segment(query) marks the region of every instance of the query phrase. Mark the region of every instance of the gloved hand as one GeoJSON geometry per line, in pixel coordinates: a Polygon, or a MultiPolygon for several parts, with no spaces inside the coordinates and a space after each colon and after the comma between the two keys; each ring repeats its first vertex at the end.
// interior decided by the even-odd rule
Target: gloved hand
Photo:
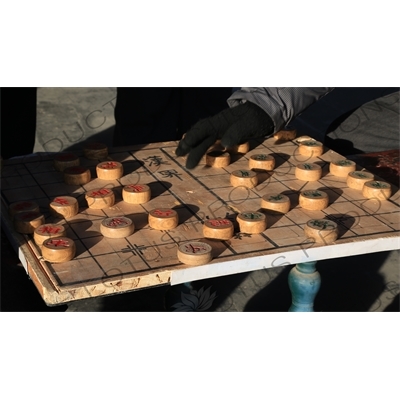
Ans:
{"type": "Polygon", "coordinates": [[[246,102],[235,107],[226,109],[212,117],[204,119],[199,121],[188,131],[180,142],[176,150],[176,156],[183,156],[189,154],[185,165],[189,169],[194,168],[199,162],[208,149],[220,138],[221,144],[226,148],[244,143],[251,139],[264,137],[270,135],[274,132],[274,124],[269,115],[256,105],[250,102],[246,102]]]}

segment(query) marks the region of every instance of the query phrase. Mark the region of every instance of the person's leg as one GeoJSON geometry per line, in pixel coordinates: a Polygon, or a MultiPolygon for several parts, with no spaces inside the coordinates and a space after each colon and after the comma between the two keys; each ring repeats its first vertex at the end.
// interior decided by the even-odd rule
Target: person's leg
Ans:
{"type": "Polygon", "coordinates": [[[176,140],[178,112],[179,93],[176,88],[117,88],[117,97],[115,111],[115,117],[114,146],[121,146],[165,141],[176,140]]]}
{"type": "MultiPolygon", "coordinates": [[[[322,142],[325,142],[326,134],[333,130],[347,117],[358,108],[362,105],[366,103],[399,90],[399,88],[372,88],[336,88],[311,106],[289,123],[291,128],[296,128],[299,134],[308,135],[322,142]]],[[[351,141],[351,136],[347,139],[351,141]]]]}
{"type": "Polygon", "coordinates": [[[398,150],[400,147],[400,121],[399,117],[400,111],[400,92],[398,91],[373,100],[362,105],[356,110],[349,115],[347,115],[329,128],[325,141],[326,146],[334,150],[339,150],[342,155],[380,152],[390,150],[398,150]]]}
{"type": "Polygon", "coordinates": [[[3,159],[30,154],[34,151],[36,128],[37,92],[37,88],[9,88],[1,88],[1,112],[0,116],[1,120],[1,155],[3,159]]]}

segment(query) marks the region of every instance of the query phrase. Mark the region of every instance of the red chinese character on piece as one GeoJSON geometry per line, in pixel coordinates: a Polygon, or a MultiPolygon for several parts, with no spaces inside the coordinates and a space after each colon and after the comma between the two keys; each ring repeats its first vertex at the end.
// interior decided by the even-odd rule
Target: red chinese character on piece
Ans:
{"type": "Polygon", "coordinates": [[[57,233],[62,229],[59,227],[45,226],[41,226],[39,230],[40,233],[48,233],[53,234],[57,233]]]}
{"type": "Polygon", "coordinates": [[[138,192],[142,192],[144,188],[143,186],[139,185],[131,185],[127,187],[131,188],[133,191],[138,192]]]}
{"type": "Polygon", "coordinates": [[[101,168],[108,169],[112,169],[117,167],[117,164],[114,162],[108,162],[103,164],[102,163],[101,168]]]}
{"type": "Polygon", "coordinates": [[[230,221],[226,219],[217,220],[213,219],[215,220],[209,220],[209,223],[213,226],[217,226],[230,225],[230,221]]]}
{"type": "Polygon", "coordinates": [[[51,239],[53,240],[49,240],[47,243],[56,247],[69,247],[69,245],[68,241],[60,239],[51,239]]]}
{"type": "Polygon", "coordinates": [[[55,202],[61,205],[68,205],[69,203],[68,201],[62,198],[57,198],[53,200],[55,201],[53,202],[55,202]]]}
{"type": "Polygon", "coordinates": [[[185,248],[188,252],[197,253],[199,251],[204,250],[205,252],[206,248],[205,247],[197,246],[190,244],[189,244],[185,246],[185,248]]]}
{"type": "Polygon", "coordinates": [[[97,196],[102,196],[106,195],[110,193],[110,191],[106,189],[102,189],[98,191],[93,191],[91,194],[91,195],[96,197],[97,196]]]}
{"type": "Polygon", "coordinates": [[[31,203],[27,202],[22,202],[20,203],[15,206],[15,210],[22,210],[30,207],[31,205],[31,203]]]}
{"type": "Polygon", "coordinates": [[[157,209],[157,210],[154,211],[154,214],[158,216],[165,217],[171,215],[173,213],[172,210],[170,210],[162,211],[157,209]]]}
{"type": "Polygon", "coordinates": [[[110,221],[109,221],[107,225],[110,226],[114,227],[120,225],[127,225],[128,223],[127,221],[121,218],[114,218],[110,221]]]}

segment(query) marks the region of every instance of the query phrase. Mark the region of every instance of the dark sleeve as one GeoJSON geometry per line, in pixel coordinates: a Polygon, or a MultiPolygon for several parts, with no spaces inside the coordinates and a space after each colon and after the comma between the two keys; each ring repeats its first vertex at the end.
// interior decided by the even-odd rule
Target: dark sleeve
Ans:
{"type": "Polygon", "coordinates": [[[291,120],[312,104],[334,89],[332,88],[272,88],[256,87],[254,88],[242,88],[234,93],[228,100],[229,107],[233,107],[244,102],[249,101],[261,107],[273,120],[275,128],[274,133],[285,127],[291,120]]]}

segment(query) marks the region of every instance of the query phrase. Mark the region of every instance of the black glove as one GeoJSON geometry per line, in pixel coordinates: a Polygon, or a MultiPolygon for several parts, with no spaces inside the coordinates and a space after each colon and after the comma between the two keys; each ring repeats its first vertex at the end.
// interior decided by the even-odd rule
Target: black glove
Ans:
{"type": "Polygon", "coordinates": [[[186,163],[186,167],[190,169],[194,168],[199,162],[208,149],[219,139],[221,139],[221,144],[226,148],[241,144],[246,142],[250,139],[258,138],[262,138],[274,132],[274,124],[269,115],[256,105],[250,102],[246,102],[235,107],[226,109],[212,117],[198,121],[185,135],[180,142],[176,150],[176,156],[183,156],[189,153],[186,163]]]}

